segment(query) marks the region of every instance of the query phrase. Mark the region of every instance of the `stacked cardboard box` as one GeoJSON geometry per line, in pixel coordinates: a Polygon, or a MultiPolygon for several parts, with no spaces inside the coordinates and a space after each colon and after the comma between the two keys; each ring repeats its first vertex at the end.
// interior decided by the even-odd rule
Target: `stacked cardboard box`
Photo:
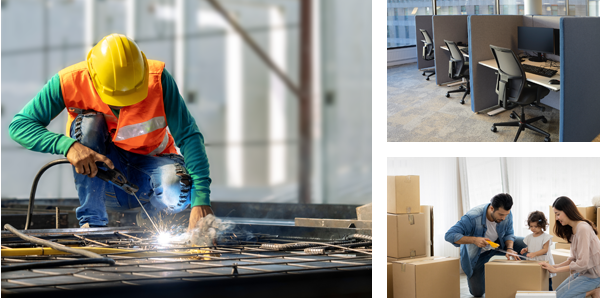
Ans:
{"type": "Polygon", "coordinates": [[[419,213],[421,210],[419,192],[419,176],[388,176],[388,197],[387,231],[388,235],[387,240],[387,256],[394,258],[403,258],[421,256],[426,256],[429,243],[427,233],[430,214],[419,213]]]}
{"type": "Polygon", "coordinates": [[[393,298],[393,268],[392,263],[388,262],[387,265],[387,297],[389,298],[393,298]]]}
{"type": "Polygon", "coordinates": [[[541,267],[538,261],[518,261],[494,260],[485,264],[485,276],[486,298],[514,298],[518,291],[547,291],[549,288],[549,272],[541,267]]]}
{"type": "Polygon", "coordinates": [[[420,213],[420,191],[419,176],[410,175],[412,176],[387,176],[387,212],[394,214],[403,214],[420,213]]]}
{"type": "MultiPolygon", "coordinates": [[[[577,206],[579,211],[584,218],[589,220],[596,225],[598,220],[598,208],[594,206],[577,206]]],[[[554,236],[552,240],[555,243],[568,243],[568,241],[564,239],[557,237],[554,233],[554,228],[556,221],[555,215],[552,206],[549,206],[549,233],[554,236]]]]}
{"type": "Polygon", "coordinates": [[[439,297],[456,298],[460,297],[460,266],[458,258],[440,257],[426,257],[407,260],[401,260],[393,263],[394,298],[420,298],[439,297]]]}
{"type": "MultiPolygon", "coordinates": [[[[570,256],[570,252],[569,250],[561,249],[554,249],[556,250],[552,250],[552,253],[554,261],[556,265],[560,264],[567,260],[570,256]]],[[[552,278],[553,282],[553,290],[556,290],[561,283],[568,278],[569,278],[570,274],[569,272],[561,272],[556,274],[556,276],[552,278]]]]}

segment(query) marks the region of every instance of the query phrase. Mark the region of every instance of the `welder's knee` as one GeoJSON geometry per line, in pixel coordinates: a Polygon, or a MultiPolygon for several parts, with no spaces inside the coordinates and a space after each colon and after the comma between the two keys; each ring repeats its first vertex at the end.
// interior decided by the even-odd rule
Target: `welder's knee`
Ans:
{"type": "Polygon", "coordinates": [[[105,149],[105,143],[108,137],[107,126],[103,113],[89,112],[88,113],[80,114],[75,118],[71,125],[70,135],[79,142],[97,152],[104,153],[105,149]]]}

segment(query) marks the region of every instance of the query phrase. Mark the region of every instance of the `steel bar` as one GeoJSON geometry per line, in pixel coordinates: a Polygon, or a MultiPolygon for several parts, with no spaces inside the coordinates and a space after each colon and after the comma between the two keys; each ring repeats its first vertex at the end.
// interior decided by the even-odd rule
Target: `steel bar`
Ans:
{"type": "Polygon", "coordinates": [[[298,200],[300,204],[311,204],[312,185],[311,181],[312,171],[312,106],[312,62],[312,49],[313,45],[312,38],[312,0],[301,0],[300,3],[300,60],[300,80],[299,107],[300,111],[299,120],[299,135],[300,139],[299,146],[299,196],[298,200]]]}
{"type": "Polygon", "coordinates": [[[220,13],[223,17],[231,26],[242,38],[259,57],[271,70],[275,72],[278,77],[282,80],[292,93],[293,93],[299,98],[301,98],[301,94],[299,88],[295,86],[291,80],[269,57],[239,24],[236,20],[232,18],[230,14],[222,7],[219,1],[215,0],[206,0],[218,13],[220,13]]]}
{"type": "Polygon", "coordinates": [[[93,240],[86,238],[85,237],[73,234],[74,237],[81,239],[85,241],[89,241],[89,242],[97,244],[103,246],[109,246],[109,245],[93,240]]]}
{"type": "Polygon", "coordinates": [[[103,257],[95,253],[83,250],[78,249],[70,248],[66,246],[30,236],[28,236],[20,232],[13,227],[7,224],[3,227],[8,230],[22,239],[30,242],[51,247],[57,250],[78,254],[85,256],[89,258],[101,258],[103,257]]]}
{"type": "Polygon", "coordinates": [[[59,221],[60,213],[60,209],[59,207],[55,207],[56,215],[56,229],[59,229],[60,227],[59,221]]]}

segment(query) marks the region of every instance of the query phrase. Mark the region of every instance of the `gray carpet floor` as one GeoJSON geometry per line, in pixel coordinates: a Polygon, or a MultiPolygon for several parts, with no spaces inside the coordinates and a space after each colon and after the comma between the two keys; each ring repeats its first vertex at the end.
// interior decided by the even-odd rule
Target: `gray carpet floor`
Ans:
{"type": "MultiPolygon", "coordinates": [[[[492,123],[515,121],[509,117],[510,110],[491,117],[484,113],[475,113],[471,111],[471,104],[470,95],[466,96],[464,106],[459,103],[464,93],[452,93],[450,98],[445,97],[447,91],[457,89],[458,87],[437,86],[433,75],[428,82],[417,68],[416,63],[413,63],[387,68],[387,142],[512,142],[517,132],[517,127],[498,127],[498,132],[494,133],[490,130],[492,123]]],[[[534,107],[525,107],[526,119],[542,115],[547,118],[548,122],[536,121],[533,125],[549,133],[553,142],[559,141],[559,110],[546,106],[545,113],[534,107]]],[[[544,142],[544,136],[531,130],[524,130],[520,136],[518,142],[544,142]]],[[[520,114],[520,108],[513,109],[520,114]]]]}

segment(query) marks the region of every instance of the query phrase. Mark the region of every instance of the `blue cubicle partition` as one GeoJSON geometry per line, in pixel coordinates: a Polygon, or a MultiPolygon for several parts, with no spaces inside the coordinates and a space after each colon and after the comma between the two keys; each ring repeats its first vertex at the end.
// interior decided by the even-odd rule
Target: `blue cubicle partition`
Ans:
{"type": "Polygon", "coordinates": [[[445,16],[434,16],[433,19],[434,42],[435,50],[436,83],[439,85],[457,80],[451,79],[448,74],[449,69],[450,53],[447,51],[440,49],[440,46],[445,46],[444,40],[448,40],[456,42],[461,42],[466,43],[468,39],[467,18],[469,17],[465,15],[453,15],[449,16],[443,15],[445,16]]]}
{"type": "Polygon", "coordinates": [[[600,17],[572,17],[560,19],[560,46],[561,80],[560,135],[560,141],[578,142],[583,141],[592,141],[600,132],[600,94],[598,87],[600,80],[600,56],[598,55],[600,47],[600,17]]]}
{"type": "Polygon", "coordinates": [[[426,15],[422,16],[420,15],[415,16],[416,38],[417,63],[418,70],[419,69],[431,68],[435,66],[435,61],[431,60],[427,61],[423,59],[422,53],[424,44],[422,40],[424,39],[419,29],[426,29],[433,40],[433,34],[432,15],[426,15]]]}

